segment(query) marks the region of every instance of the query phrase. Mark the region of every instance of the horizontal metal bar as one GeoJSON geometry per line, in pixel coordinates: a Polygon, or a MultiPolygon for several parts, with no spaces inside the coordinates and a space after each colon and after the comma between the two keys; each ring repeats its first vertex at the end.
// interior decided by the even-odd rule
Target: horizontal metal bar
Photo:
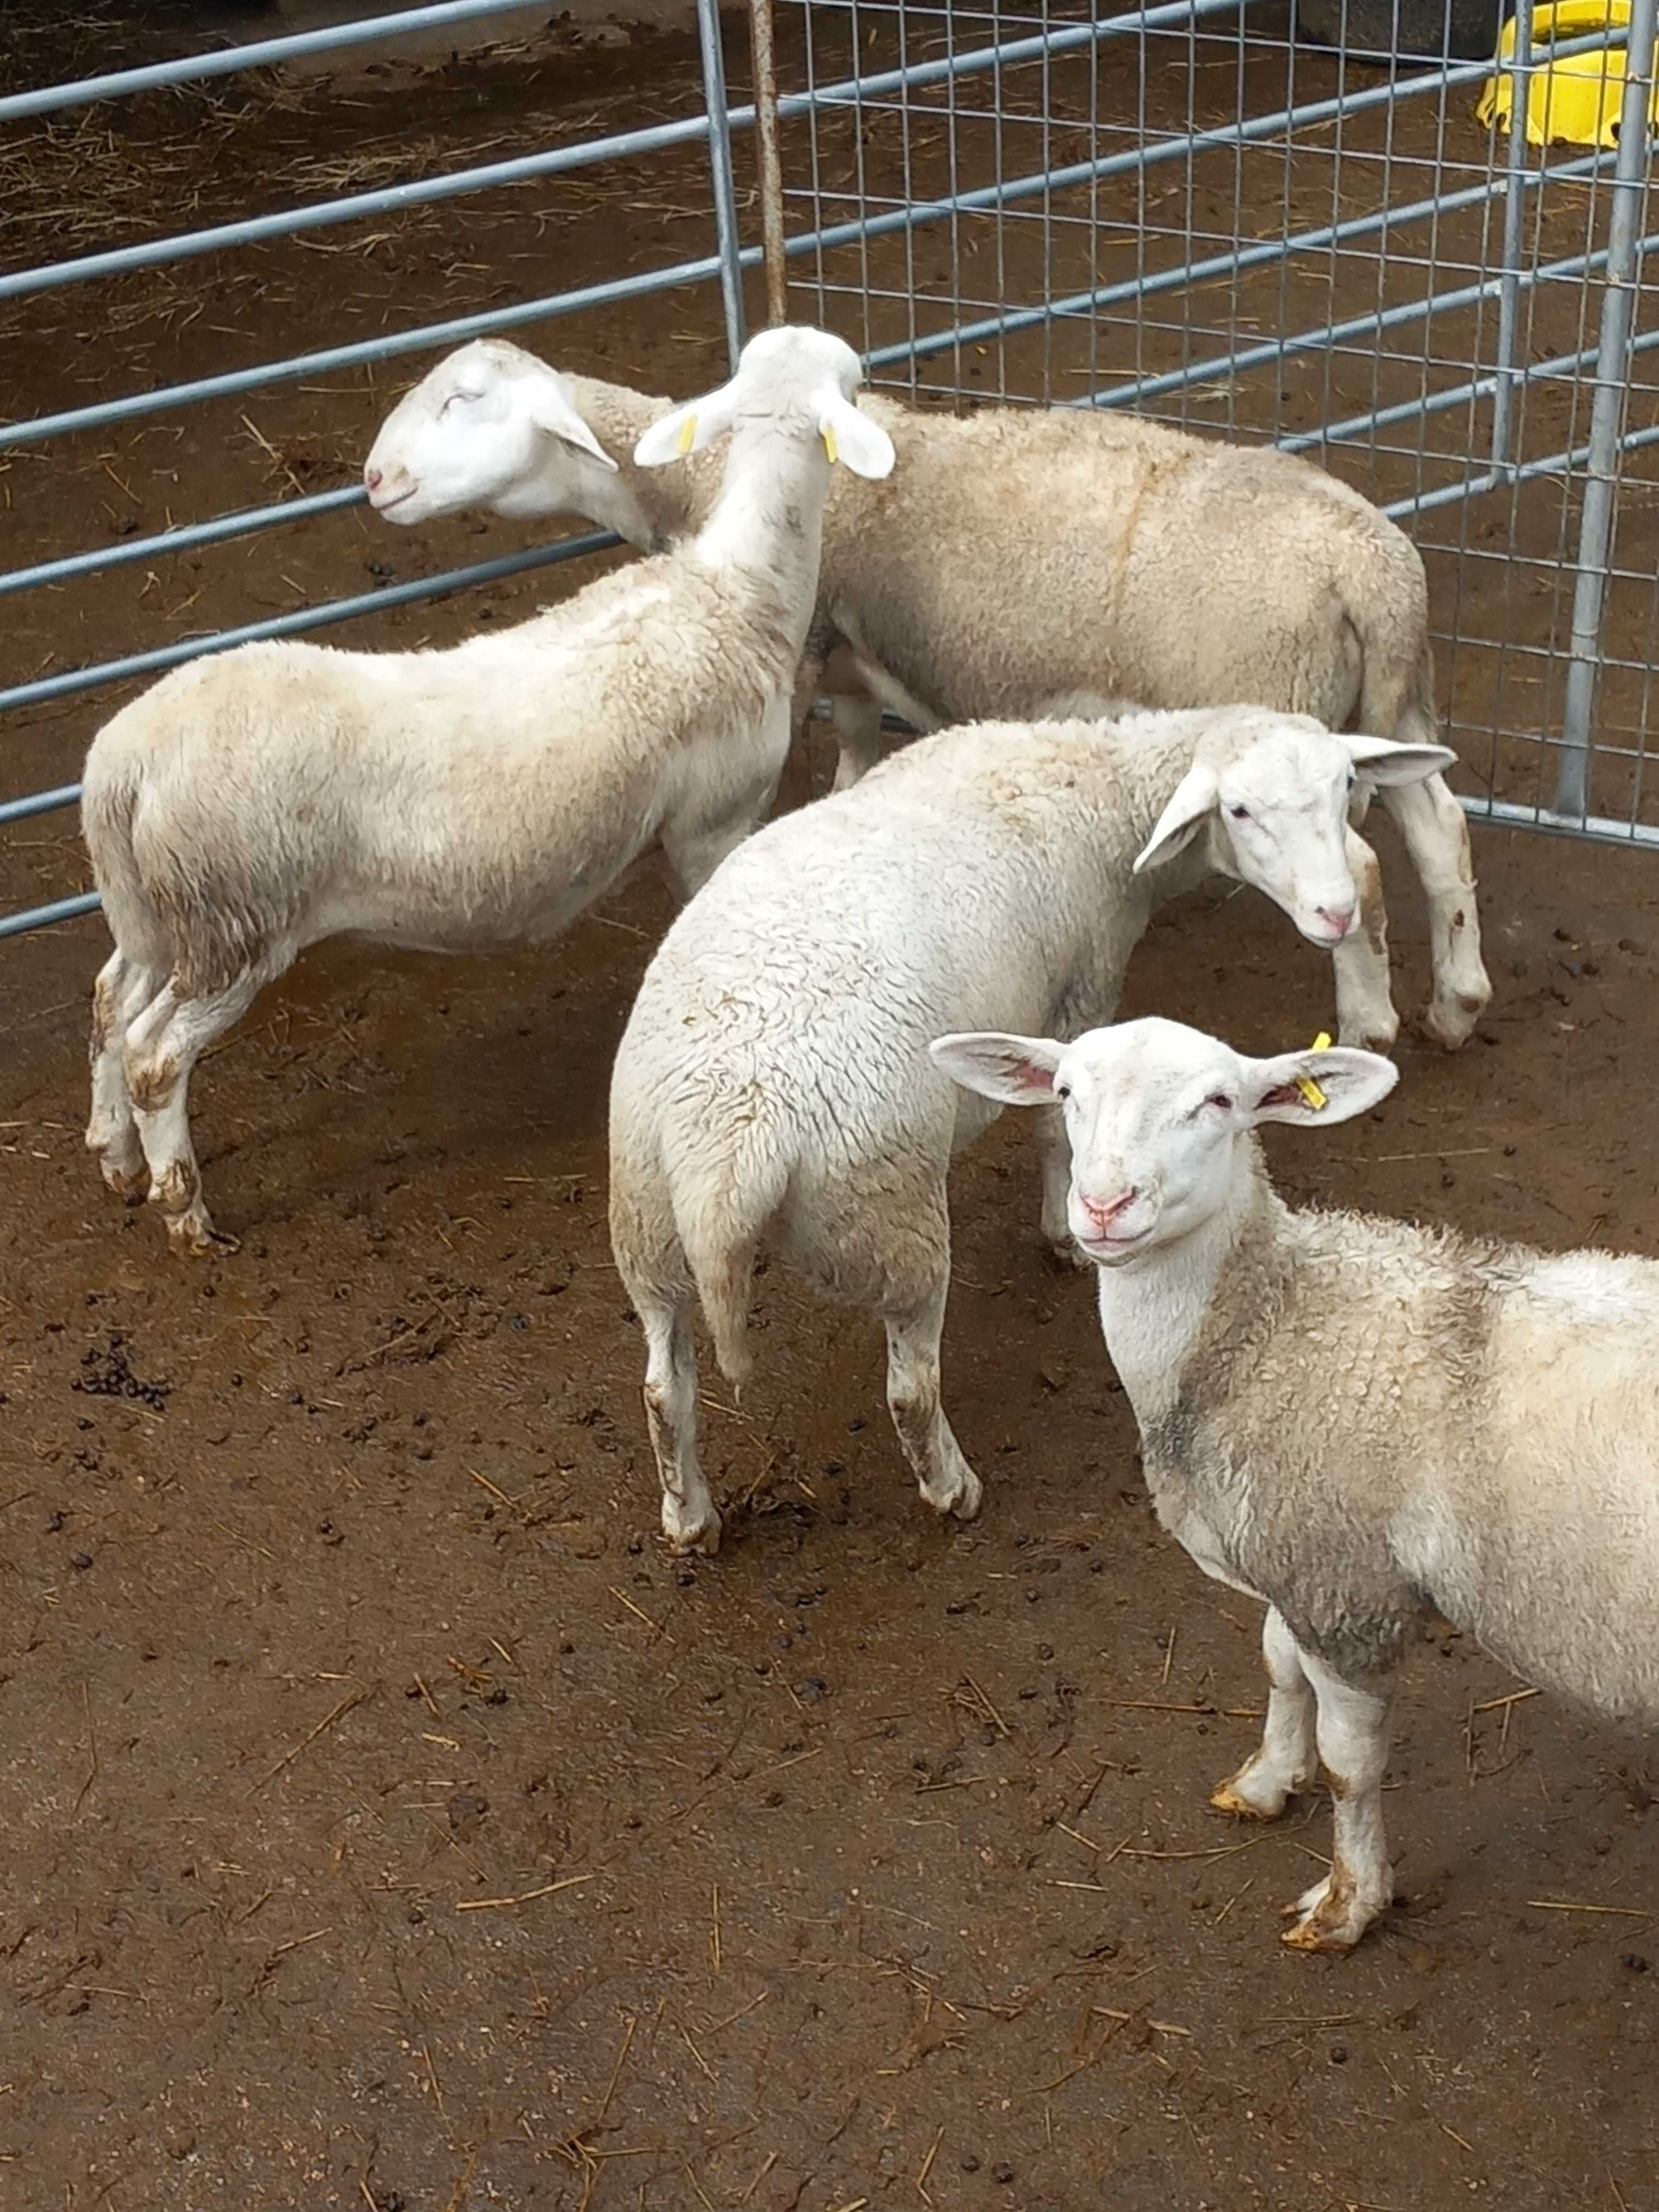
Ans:
{"type": "MultiPolygon", "coordinates": [[[[1493,178],[1453,193],[1423,199],[1249,248],[1238,249],[1145,276],[1127,279],[876,350],[867,357],[866,366],[873,369],[929,357],[968,343],[976,343],[1055,319],[1175,290],[1187,291],[1210,282],[1232,280],[1253,268],[1276,263],[1297,252],[1318,251],[1413,220],[1437,217],[1498,198],[1508,188],[1505,178],[1493,178]]],[[[1577,180],[1613,161],[1612,151],[1601,150],[1552,170],[1528,173],[1524,185],[1577,180]]],[[[1109,401],[1088,396],[1064,403],[1075,408],[1121,404],[1118,393],[1109,401]]],[[[1110,157],[1125,173],[1142,167],[1139,154],[1110,157]]],[[[1123,387],[1137,397],[1142,386],[1123,387]]]]}
{"type": "Polygon", "coordinates": [[[47,264],[0,276],[0,300],[223,250],[513,184],[708,137],[706,116],[624,133],[468,169],[204,228],[137,245],[47,264]]]}
{"type": "Polygon", "coordinates": [[[1529,808],[1515,802],[1456,794],[1465,814],[1473,821],[1650,850],[1659,850],[1659,827],[1601,816],[1564,816],[1545,808],[1529,808]]]}
{"type": "Polygon", "coordinates": [[[228,514],[199,524],[181,526],[147,537],[125,539],[112,545],[0,574],[0,597],[143,560],[179,553],[195,546],[255,533],[271,526],[366,503],[366,493],[360,483],[300,498],[228,514]]]}
{"type": "MultiPolygon", "coordinates": [[[[1085,404],[1104,410],[1165,395],[1222,376],[1232,377],[1309,351],[1327,350],[1334,345],[1473,306],[1498,295],[1511,273],[1500,271],[1474,283],[1279,338],[1227,356],[1214,356],[1180,369],[1090,397],[1085,404]]],[[[1607,263],[1609,249],[1603,247],[1522,271],[1518,281],[1528,291],[1545,283],[1585,276],[1607,263]]],[[[1644,244],[1659,244],[1659,233],[1644,244]]]]}
{"type": "Polygon", "coordinates": [[[245,643],[294,636],[389,607],[407,605],[609,549],[623,542],[611,532],[599,532],[445,572],[438,575],[313,606],[181,643],[121,658],[0,690],[0,709],[21,707],[97,688],[101,684],[163,671],[206,654],[245,643]]]}
{"type": "Polygon", "coordinates": [[[76,896],[0,917],[0,939],[100,909],[102,902],[96,891],[76,896]]]}
{"type": "Polygon", "coordinates": [[[30,794],[13,800],[0,802],[0,824],[29,818],[77,804],[82,786],[76,783],[30,794]]]}
{"type": "MultiPolygon", "coordinates": [[[[1422,514],[1539,477],[1565,474],[1588,462],[1590,449],[1587,442],[1529,462],[1488,469],[1477,476],[1425,494],[1407,495],[1381,506],[1380,512],[1393,520],[1422,514]]],[[[1638,451],[1659,444],[1659,424],[1641,430],[1622,434],[1617,450],[1620,453],[1638,451]]],[[[1518,645],[1510,650],[1523,650],[1518,645]]]]}
{"type": "MultiPolygon", "coordinates": [[[[1383,409],[1344,419],[1316,432],[1297,434],[1277,441],[1279,451],[1300,453],[1321,447],[1357,441],[1365,434],[1492,397],[1501,381],[1516,388],[1571,374],[1595,360],[1597,349],[1591,345],[1518,368],[1493,371],[1477,379],[1383,409]]],[[[1659,347],[1659,329],[1634,338],[1629,349],[1636,355],[1659,347]]]]}
{"type": "MultiPolygon", "coordinates": [[[[1565,817],[1543,809],[1529,809],[1516,803],[1456,793],[1461,807],[1471,822],[1583,839],[1619,846],[1659,851],[1659,828],[1606,817],[1565,817]]],[[[0,939],[100,910],[102,900],[93,891],[0,917],[0,939]]]]}
{"type": "MultiPolygon", "coordinates": [[[[271,384],[450,344],[616,301],[707,280],[719,274],[719,258],[709,256],[665,268],[386,336],[225,374],[0,428],[0,449],[118,421],[129,420],[180,405],[264,388],[271,384]]],[[[745,264],[758,258],[758,247],[744,253],[745,264]]]]}
{"type": "Polygon", "coordinates": [[[546,0],[441,0],[441,3],[415,7],[390,15],[355,20],[347,23],[52,86],[0,98],[0,124],[98,100],[278,64],[308,53],[388,39],[406,32],[433,28],[494,13],[525,12],[546,4],[546,0]]]}

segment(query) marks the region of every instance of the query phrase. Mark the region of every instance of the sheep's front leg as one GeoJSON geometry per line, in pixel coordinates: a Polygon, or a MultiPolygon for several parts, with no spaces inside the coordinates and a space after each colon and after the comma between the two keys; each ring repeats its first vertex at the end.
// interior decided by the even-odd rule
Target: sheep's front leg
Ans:
{"type": "Polygon", "coordinates": [[[172,1249],[180,1255],[204,1255],[236,1249],[235,1240],[216,1232],[202,1196],[200,1175],[190,1134],[187,1092],[191,1073],[203,1051],[233,1025],[246,1010],[265,978],[265,971],[255,969],[222,992],[202,997],[185,996],[173,980],[167,983],[128,1030],[125,1048],[125,1072],[150,1180],[150,1200],[161,1207],[172,1249]]]}
{"type": "Polygon", "coordinates": [[[1263,1625],[1262,1655],[1271,1688],[1261,1746],[1237,1773],[1217,1786],[1209,1801],[1216,1809],[1236,1816],[1263,1820],[1277,1819],[1290,1796],[1306,1789],[1316,1764],[1316,1699],[1295,1639],[1277,1609],[1269,1607],[1263,1625]]]}
{"type": "Polygon", "coordinates": [[[1387,1054],[1398,1035],[1399,1019],[1392,1001],[1385,908],[1382,899],[1380,866],[1370,845],[1350,827],[1346,835],[1346,855],[1358,894],[1358,927],[1333,952],[1340,1043],[1387,1054]]]}
{"type": "Polygon", "coordinates": [[[161,987],[162,975],[136,964],[118,949],[100,971],[94,986],[89,1048],[91,1110],[84,1142],[97,1158],[106,1185],[125,1199],[141,1199],[149,1188],[149,1176],[125,1073],[124,1046],[128,1030],[161,987]]]}
{"type": "Polygon", "coordinates": [[[697,1372],[695,1346],[686,1301],[636,1296],[635,1303],[647,1344],[647,1368],[643,1395],[651,1441],[662,1489],[661,1524],[664,1536],[673,1553],[714,1554],[720,1543],[721,1520],[701,1471],[696,1444],[697,1372]]]}
{"type": "Polygon", "coordinates": [[[915,1306],[884,1313],[888,1350],[888,1402],[894,1425],[924,1500],[938,1512],[972,1520],[980,1510],[982,1492],[979,1479],[967,1462],[943,1413],[940,1399],[940,1347],[949,1279],[947,1258],[938,1281],[915,1306]]]}
{"type": "Polygon", "coordinates": [[[1397,823],[1424,887],[1429,912],[1433,986],[1424,1027],[1432,1040],[1449,1050],[1467,1041],[1492,993],[1482,958],[1468,819],[1442,777],[1437,775],[1421,781],[1383,787],[1380,797],[1397,823]]]}
{"type": "Polygon", "coordinates": [[[694,786],[685,805],[664,822],[659,834],[662,849],[677,884],[687,900],[694,896],[724,860],[766,819],[775,802],[790,745],[790,703],[787,696],[775,699],[751,735],[739,781],[705,795],[694,786]]]}
{"type": "Polygon", "coordinates": [[[1298,1657],[1316,1695],[1316,1747],[1329,1782],[1334,1801],[1334,1837],[1330,1874],[1285,1909],[1296,1917],[1281,1939],[1290,1947],[1302,1950],[1346,1952],[1393,1900],[1393,1874],[1388,1856],[1382,1805],[1382,1786],[1388,1755],[1391,1692],[1379,1693],[1346,1684],[1327,1666],[1298,1648],[1298,1657]]]}

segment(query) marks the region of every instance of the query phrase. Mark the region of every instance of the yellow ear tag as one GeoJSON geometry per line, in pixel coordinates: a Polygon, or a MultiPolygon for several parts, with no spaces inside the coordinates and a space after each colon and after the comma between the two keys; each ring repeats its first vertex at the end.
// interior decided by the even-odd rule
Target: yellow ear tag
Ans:
{"type": "Polygon", "coordinates": [[[821,435],[828,459],[832,465],[838,461],[838,447],[832,428],[826,423],[821,427],[821,435]]]}
{"type": "Polygon", "coordinates": [[[696,430],[696,417],[693,413],[687,415],[683,422],[678,439],[678,453],[684,457],[691,450],[696,430]]]}
{"type": "MultiPolygon", "coordinates": [[[[1296,1086],[1309,1106],[1315,1111],[1323,1110],[1328,1103],[1327,1094],[1311,1077],[1303,1074],[1295,1079],[1296,1086]]],[[[1316,1036],[1311,1049],[1322,1051],[1330,1048],[1332,1040],[1328,1033],[1322,1032],[1316,1036]]]]}

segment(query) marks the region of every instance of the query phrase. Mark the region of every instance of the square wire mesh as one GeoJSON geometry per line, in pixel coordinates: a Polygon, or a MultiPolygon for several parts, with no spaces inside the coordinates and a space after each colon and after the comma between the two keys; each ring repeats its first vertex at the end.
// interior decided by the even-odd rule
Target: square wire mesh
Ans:
{"type": "MultiPolygon", "coordinates": [[[[782,127],[793,313],[836,325],[870,351],[873,380],[913,398],[958,405],[988,399],[1127,408],[1189,429],[1303,451],[1376,500],[1416,538],[1428,568],[1445,727],[1487,807],[1544,822],[1557,799],[1580,571],[1605,579],[1601,625],[1580,676],[1594,679],[1577,714],[1595,751],[1586,799],[1605,836],[1659,829],[1644,769],[1656,625],[1659,335],[1645,213],[1649,143],[1632,147],[1629,343],[1602,343],[1617,150],[1562,143],[1539,147],[1476,105],[1497,72],[1489,62],[1359,58],[1306,40],[1283,0],[1198,0],[1094,20],[1078,8],[1013,9],[952,0],[810,0],[786,44],[782,89],[817,98],[782,127]],[[1580,542],[1586,483],[1599,474],[1612,493],[1606,551],[1580,542]],[[1590,453],[1599,348],[1614,415],[1605,453],[1590,453]],[[863,86],[826,99],[823,88],[858,76],[863,86]]],[[[1523,106],[1533,69],[1501,72],[1523,106]]]]}

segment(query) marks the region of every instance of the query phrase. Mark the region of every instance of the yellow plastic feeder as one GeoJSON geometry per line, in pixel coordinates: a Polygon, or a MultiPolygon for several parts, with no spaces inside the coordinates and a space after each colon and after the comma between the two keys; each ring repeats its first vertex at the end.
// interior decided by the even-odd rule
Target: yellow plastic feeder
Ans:
{"type": "MultiPolygon", "coordinates": [[[[1626,0],[1559,0],[1534,9],[1532,21],[1532,54],[1539,62],[1527,80],[1526,138],[1539,146],[1554,141],[1612,148],[1616,145],[1624,90],[1626,58],[1623,47],[1583,52],[1552,62],[1546,60],[1553,37],[1567,41],[1597,30],[1627,27],[1631,12],[1626,0]]],[[[1512,18],[1503,28],[1498,48],[1498,71],[1485,88],[1475,112],[1482,124],[1508,124],[1512,107],[1513,78],[1505,64],[1513,64],[1516,27],[1512,18]]],[[[1650,125],[1659,113],[1659,84],[1650,103],[1650,125]]]]}

